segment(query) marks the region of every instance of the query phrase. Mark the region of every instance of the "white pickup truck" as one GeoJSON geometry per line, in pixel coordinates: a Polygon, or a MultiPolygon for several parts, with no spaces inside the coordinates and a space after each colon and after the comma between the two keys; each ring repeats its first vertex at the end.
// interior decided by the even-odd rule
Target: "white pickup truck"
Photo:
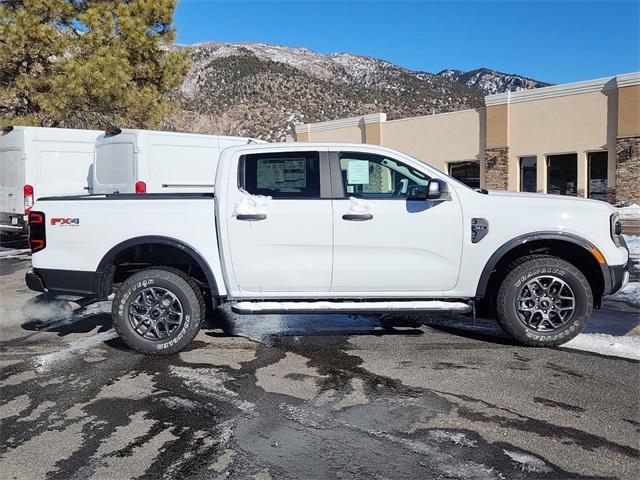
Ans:
{"type": "Polygon", "coordinates": [[[558,345],[579,334],[603,296],[619,290],[628,280],[628,254],[616,212],[606,203],[567,197],[474,190],[414,158],[393,150],[371,145],[286,143],[237,145],[223,151],[215,175],[215,193],[123,194],[38,198],[29,216],[33,269],[25,278],[30,289],[104,299],[115,291],[112,310],[115,327],[128,346],[147,354],[172,354],[187,346],[199,331],[207,303],[213,307],[227,302],[236,313],[348,312],[353,313],[433,310],[469,312],[478,301],[493,307],[501,326],[519,343],[533,346],[558,345]]]}

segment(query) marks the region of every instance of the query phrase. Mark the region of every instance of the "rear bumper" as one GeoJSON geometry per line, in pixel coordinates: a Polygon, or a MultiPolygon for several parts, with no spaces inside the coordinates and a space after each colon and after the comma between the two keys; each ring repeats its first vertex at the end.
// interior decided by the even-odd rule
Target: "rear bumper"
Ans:
{"type": "Polygon", "coordinates": [[[0,231],[4,232],[25,233],[27,232],[27,227],[24,223],[12,224],[13,223],[0,222],[0,231]]]}
{"type": "Polygon", "coordinates": [[[76,295],[84,297],[90,297],[103,298],[107,296],[106,287],[103,281],[104,276],[103,272],[75,271],[67,270],[37,269],[28,272],[25,276],[25,281],[29,289],[40,292],[49,292],[57,294],[61,294],[76,295]]]}
{"type": "Polygon", "coordinates": [[[616,293],[628,283],[629,279],[628,262],[622,265],[608,265],[609,275],[609,280],[608,285],[606,285],[604,294],[607,295],[616,293]]]}

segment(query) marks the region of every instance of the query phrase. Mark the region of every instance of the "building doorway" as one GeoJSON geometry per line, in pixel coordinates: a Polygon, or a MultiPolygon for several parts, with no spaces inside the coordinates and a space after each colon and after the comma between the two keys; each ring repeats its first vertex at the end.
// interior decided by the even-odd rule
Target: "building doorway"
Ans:
{"type": "Polygon", "coordinates": [[[573,196],[577,196],[577,154],[573,153],[571,154],[551,155],[547,156],[547,193],[552,194],[566,195],[573,196]]]}
{"type": "Polygon", "coordinates": [[[604,201],[608,201],[608,151],[601,151],[599,152],[592,152],[588,153],[588,173],[589,177],[588,186],[588,198],[604,201]]]}
{"type": "Polygon", "coordinates": [[[480,165],[478,161],[464,161],[462,162],[452,162],[448,164],[448,171],[449,175],[472,188],[480,188],[480,165]]]}
{"type": "Polygon", "coordinates": [[[520,157],[520,192],[537,192],[537,160],[536,156],[526,156],[524,157],[520,157]]]}

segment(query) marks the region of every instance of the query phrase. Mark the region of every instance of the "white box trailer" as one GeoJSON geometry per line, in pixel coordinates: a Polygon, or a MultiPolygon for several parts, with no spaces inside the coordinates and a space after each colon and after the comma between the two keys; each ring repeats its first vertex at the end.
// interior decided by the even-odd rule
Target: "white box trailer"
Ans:
{"type": "Polygon", "coordinates": [[[219,136],[185,133],[129,129],[109,128],[100,135],[96,143],[96,152],[93,171],[92,194],[141,193],[212,192],[220,153],[227,147],[252,143],[267,143],[260,140],[244,137],[219,136]]]}
{"type": "Polygon", "coordinates": [[[87,194],[91,184],[96,139],[102,132],[95,130],[87,130],[17,126],[4,128],[0,135],[0,232],[5,233],[11,232],[22,233],[26,231],[25,215],[36,198],[53,196],[87,194]]]}

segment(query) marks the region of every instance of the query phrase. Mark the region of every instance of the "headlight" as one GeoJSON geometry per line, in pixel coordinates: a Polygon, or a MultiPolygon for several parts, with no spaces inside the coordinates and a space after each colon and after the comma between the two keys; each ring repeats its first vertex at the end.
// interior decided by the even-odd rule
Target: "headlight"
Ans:
{"type": "Polygon", "coordinates": [[[610,218],[610,229],[611,237],[615,245],[619,247],[622,246],[626,246],[625,242],[622,236],[622,230],[623,232],[622,224],[619,218],[619,213],[613,213],[610,218]]]}

